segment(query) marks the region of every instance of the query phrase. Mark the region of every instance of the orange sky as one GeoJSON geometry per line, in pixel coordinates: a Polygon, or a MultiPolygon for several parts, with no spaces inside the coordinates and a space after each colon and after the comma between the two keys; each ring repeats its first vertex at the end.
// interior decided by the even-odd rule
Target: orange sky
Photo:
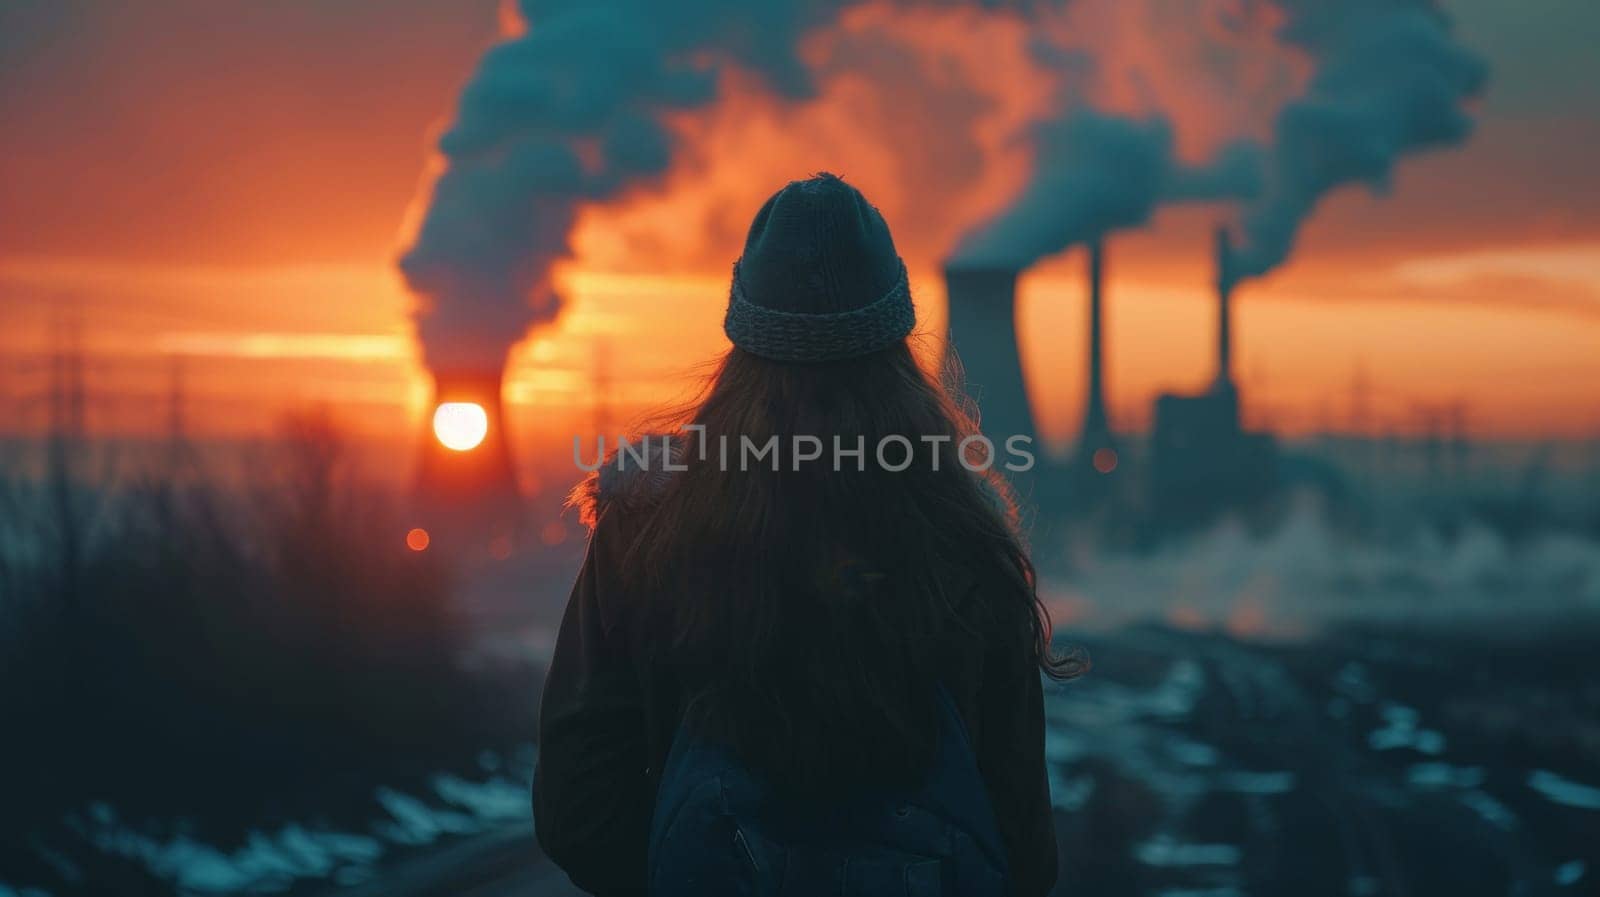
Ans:
{"type": "MultiPolygon", "coordinates": [[[[415,433],[427,392],[408,321],[410,302],[392,268],[400,225],[426,165],[427,138],[497,26],[493,2],[441,6],[414,0],[379,18],[291,3],[263,11],[184,2],[134,11],[83,3],[0,24],[0,91],[12,122],[0,136],[0,398],[11,430],[41,426],[53,326],[79,319],[99,427],[150,431],[179,369],[198,430],[260,433],[285,408],[325,401],[373,433],[415,433]]],[[[1589,161],[1600,146],[1600,72],[1577,32],[1597,14],[1568,7],[1518,19],[1490,0],[1450,2],[1462,41],[1489,56],[1495,74],[1470,146],[1404,162],[1389,197],[1346,189],[1317,213],[1288,267],[1238,293],[1238,367],[1252,419],[1295,431],[1348,427],[1353,380],[1366,379],[1377,426],[1415,427],[1420,406],[1462,402],[1478,435],[1591,437],[1600,428],[1600,183],[1589,161]]],[[[693,366],[718,350],[727,270],[755,206],[784,179],[828,168],[852,178],[886,211],[911,265],[924,329],[935,334],[943,321],[938,251],[1019,179],[1000,126],[1034,101],[1019,91],[1015,109],[974,107],[982,157],[919,135],[945,111],[900,110],[897,131],[856,139],[837,127],[885,100],[851,68],[806,110],[738,100],[682,125],[704,139],[663,184],[586,215],[573,239],[578,257],[559,272],[571,298],[562,316],[516,349],[507,391],[525,439],[553,440],[594,421],[593,382],[610,381],[617,417],[688,390],[693,366]],[[964,201],[930,209],[914,186],[950,167],[971,169],[964,201]]],[[[1146,230],[1111,240],[1108,327],[1112,411],[1120,427],[1141,427],[1156,391],[1199,387],[1211,372],[1210,235],[1215,209],[1165,212],[1146,230]]],[[[1068,439],[1081,406],[1083,290],[1075,253],[1034,270],[1023,282],[1023,350],[1047,436],[1068,439]]]]}

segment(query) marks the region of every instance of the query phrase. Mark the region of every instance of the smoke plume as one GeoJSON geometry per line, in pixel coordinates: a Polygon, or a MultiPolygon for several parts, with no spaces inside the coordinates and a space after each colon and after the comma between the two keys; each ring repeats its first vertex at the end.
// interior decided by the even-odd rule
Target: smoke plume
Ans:
{"type": "MultiPolygon", "coordinates": [[[[1025,267],[1050,254],[1117,229],[1141,226],[1164,204],[1218,200],[1242,205],[1244,244],[1234,262],[1237,277],[1262,274],[1287,258],[1300,225],[1327,192],[1350,181],[1384,184],[1399,156],[1465,139],[1472,123],[1460,106],[1483,87],[1485,66],[1456,43],[1430,0],[882,0],[884,8],[963,10],[1026,19],[1035,46],[996,63],[1021,79],[983,89],[1031,92],[1022,141],[1034,162],[1015,201],[958,240],[951,265],[1025,267]]],[[[752,79],[779,102],[810,98],[831,76],[827,60],[801,58],[804,40],[869,0],[521,0],[518,8],[528,27],[489,50],[461,94],[454,120],[437,142],[441,165],[400,267],[418,301],[417,324],[428,365],[436,370],[497,367],[530,325],[553,318],[562,306],[550,274],[571,252],[569,241],[580,211],[597,204],[616,205],[638,185],[657,183],[683,159],[684,111],[704,109],[752,79]],[[725,67],[753,76],[728,79],[725,67]]],[[[926,104],[886,102],[848,126],[885,132],[884,165],[905,165],[904,138],[936,143],[940,124],[977,121],[989,102],[975,83],[935,89],[956,68],[938,63],[899,87],[934,91],[926,104]]],[[[920,172],[902,188],[925,207],[977,219],[994,206],[968,207],[952,195],[995,158],[969,159],[970,146],[951,144],[940,173],[920,172]]],[[[877,39],[869,28],[834,58],[872,56],[877,39]]]]}
{"type": "Polygon", "coordinates": [[[531,324],[553,318],[562,304],[549,278],[553,263],[568,254],[568,235],[583,204],[612,199],[628,188],[665,172],[673,159],[674,139],[662,116],[716,100],[720,62],[730,62],[757,73],[777,95],[803,98],[813,89],[806,68],[796,55],[798,38],[857,0],[781,0],[759,4],[728,0],[662,3],[651,0],[522,0],[519,11],[530,27],[487,52],[460,97],[455,120],[437,142],[444,166],[434,183],[413,242],[399,262],[409,288],[419,299],[417,323],[428,366],[436,369],[499,367],[508,349],[531,324]]]}
{"type": "Polygon", "coordinates": [[[1266,193],[1243,213],[1245,244],[1230,265],[1234,279],[1264,275],[1290,256],[1300,227],[1326,193],[1349,182],[1366,182],[1379,191],[1387,189],[1394,165],[1403,155],[1465,141],[1474,125],[1462,104],[1482,91],[1487,79],[1487,64],[1477,55],[1450,39],[1449,24],[1433,0],[1278,0],[1288,17],[1281,39],[1309,54],[1316,68],[1304,94],[1287,105],[1278,117],[1266,193]]]}
{"type": "MultiPolygon", "coordinates": [[[[1029,183],[1008,208],[967,235],[957,246],[951,264],[1025,267],[1044,257],[1112,230],[1141,226],[1159,206],[1181,200],[1242,202],[1245,245],[1229,263],[1233,279],[1262,275],[1287,260],[1300,227],[1326,193],[1353,181],[1386,190],[1395,164],[1403,155],[1465,141],[1474,124],[1462,105],[1481,91],[1488,77],[1483,59],[1451,40],[1448,23],[1434,0],[1274,0],[1285,21],[1276,36],[1281,48],[1307,57],[1313,70],[1303,92],[1278,111],[1270,146],[1264,148],[1241,133],[1200,167],[1185,166],[1174,157],[1172,129],[1160,114],[1137,118],[1116,117],[1095,110],[1069,91],[1059,118],[1036,125],[1030,137],[1035,163],[1029,183]]],[[[1105,60],[1079,46],[1064,56],[1090,71],[1105,60]]]]}
{"type": "Polygon", "coordinates": [[[952,266],[1025,269],[1044,257],[1113,230],[1141,226],[1162,203],[1245,198],[1259,189],[1259,151],[1244,141],[1227,146],[1204,166],[1188,166],[1175,158],[1172,127],[1164,118],[1133,119],[1107,115],[1087,107],[1071,109],[1064,117],[1037,125],[1031,137],[1035,154],[1032,177],[1014,204],[962,240],[949,261],[952,266]]]}

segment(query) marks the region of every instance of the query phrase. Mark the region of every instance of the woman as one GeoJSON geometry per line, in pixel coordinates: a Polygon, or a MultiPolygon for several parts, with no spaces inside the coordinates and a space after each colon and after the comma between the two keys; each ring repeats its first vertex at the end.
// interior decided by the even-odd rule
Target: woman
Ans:
{"type": "Polygon", "coordinates": [[[644,893],[652,814],[662,773],[687,708],[744,763],[794,800],[829,801],[851,793],[913,784],[930,768],[939,742],[941,705],[957,710],[998,828],[1014,894],[1044,895],[1056,879],[1056,851],[1044,758],[1041,671],[1060,679],[1080,672],[1081,659],[1051,657],[1048,626],[1001,475],[960,447],[973,424],[917,364],[907,341],[915,320],[904,268],[882,216],[854,188],[830,174],[786,185],[759,210],[736,268],[724,328],[733,345],[679,435],[610,460],[574,494],[594,532],[563,622],[543,697],[534,815],[540,843],[580,887],[598,894],[644,893]]]}

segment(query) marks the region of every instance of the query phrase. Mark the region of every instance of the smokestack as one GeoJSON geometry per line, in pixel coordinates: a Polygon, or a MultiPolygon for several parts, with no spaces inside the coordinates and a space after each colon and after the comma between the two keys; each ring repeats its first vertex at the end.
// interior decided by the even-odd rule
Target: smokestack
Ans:
{"type": "Polygon", "coordinates": [[[1082,511],[1095,507],[1110,495],[1113,487],[1109,476],[1118,468],[1118,448],[1111,432],[1105,396],[1104,375],[1105,366],[1103,321],[1104,299],[1104,255],[1102,238],[1097,236],[1087,243],[1088,273],[1087,383],[1084,419],[1071,469],[1070,500],[1074,509],[1082,511]]]}
{"type": "Polygon", "coordinates": [[[978,404],[982,431],[999,445],[1013,435],[1035,436],[1017,343],[1015,319],[1015,294],[1018,271],[1008,266],[957,267],[945,268],[949,311],[948,351],[956,352],[964,370],[967,391],[978,404]]]}
{"type": "Polygon", "coordinates": [[[1110,429],[1106,408],[1104,386],[1103,313],[1103,244],[1099,238],[1088,244],[1089,307],[1087,392],[1083,437],[1086,442],[1103,442],[1110,429]]]}
{"type": "Polygon", "coordinates": [[[443,370],[435,373],[435,394],[425,432],[416,494],[430,512],[449,514],[454,520],[500,525],[510,523],[520,499],[510,455],[501,396],[502,376],[498,369],[481,370],[443,370]]]}
{"type": "Polygon", "coordinates": [[[1224,225],[1216,228],[1216,277],[1218,308],[1217,343],[1217,371],[1213,389],[1219,392],[1234,390],[1232,364],[1232,334],[1231,295],[1236,281],[1233,252],[1230,233],[1224,225]]]}

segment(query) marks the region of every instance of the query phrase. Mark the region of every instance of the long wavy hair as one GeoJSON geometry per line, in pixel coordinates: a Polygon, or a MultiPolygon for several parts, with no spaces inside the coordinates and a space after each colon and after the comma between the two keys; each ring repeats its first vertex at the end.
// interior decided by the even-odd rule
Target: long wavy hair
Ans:
{"type": "MultiPolygon", "coordinates": [[[[696,707],[696,724],[711,728],[772,781],[809,794],[866,781],[905,782],[929,764],[938,737],[934,687],[958,651],[1004,647],[1056,679],[1072,678],[1086,667],[1081,654],[1052,654],[1049,617],[1037,594],[1011,491],[997,469],[973,473],[957,457],[962,439],[979,431],[961,403],[957,365],[930,377],[904,341],[867,357],[805,365],[775,363],[734,348],[721,360],[701,401],[678,413],[676,423],[704,427],[705,459],[693,451],[633,532],[621,574],[631,591],[647,596],[658,669],[669,671],[696,707]],[[725,435],[734,460],[743,436],[758,446],[777,435],[781,463],[722,464],[717,446],[725,435]],[[880,465],[874,447],[889,436],[904,436],[916,449],[910,468],[895,471],[880,465]],[[817,436],[825,446],[822,460],[794,466],[788,450],[795,434],[817,436]],[[835,437],[844,448],[866,447],[861,462],[848,455],[840,470],[832,464],[835,437]]],[[[905,452],[903,444],[885,450],[886,463],[898,466],[905,452]]]]}

